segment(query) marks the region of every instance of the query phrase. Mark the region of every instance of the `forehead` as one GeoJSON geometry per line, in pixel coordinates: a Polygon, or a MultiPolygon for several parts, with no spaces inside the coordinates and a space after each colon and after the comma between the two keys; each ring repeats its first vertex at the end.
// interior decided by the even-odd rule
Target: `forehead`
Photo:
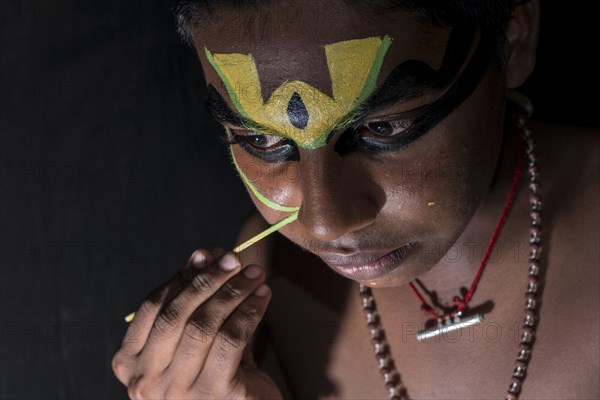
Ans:
{"type": "MultiPolygon", "coordinates": [[[[440,67],[451,28],[431,27],[406,12],[398,11],[383,17],[328,3],[325,10],[321,1],[312,6],[303,8],[298,5],[273,6],[251,14],[227,9],[218,11],[210,23],[201,32],[195,32],[194,39],[211,95],[209,103],[220,105],[212,110],[236,109],[244,123],[232,123],[237,126],[242,125],[252,131],[281,136],[294,140],[300,147],[312,149],[324,146],[333,132],[343,129],[364,116],[367,103],[376,90],[390,74],[399,77],[395,67],[410,65],[414,67],[416,61],[433,71],[440,67]]],[[[422,75],[415,75],[405,81],[412,86],[424,85],[430,80],[422,75]]],[[[403,73],[416,74],[415,68],[405,68],[403,73]]]]}
{"type": "Polygon", "coordinates": [[[209,23],[194,32],[194,41],[208,83],[213,83],[218,88],[219,77],[209,63],[204,52],[204,47],[214,54],[228,54],[232,53],[251,54],[254,59],[264,91],[271,91],[287,81],[299,80],[310,84],[330,95],[331,83],[323,46],[347,40],[389,36],[393,39],[383,62],[377,83],[381,83],[385,78],[399,63],[411,59],[422,60],[436,70],[441,63],[450,29],[430,26],[406,11],[397,10],[383,17],[350,8],[339,2],[275,2],[266,8],[246,10],[236,10],[230,9],[216,10],[209,23]]]}

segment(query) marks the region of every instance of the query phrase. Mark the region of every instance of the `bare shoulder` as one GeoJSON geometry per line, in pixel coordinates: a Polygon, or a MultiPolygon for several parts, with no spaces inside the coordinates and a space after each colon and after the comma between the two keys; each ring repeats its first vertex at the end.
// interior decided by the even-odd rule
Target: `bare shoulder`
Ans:
{"type": "Polygon", "coordinates": [[[569,234],[571,250],[574,253],[574,245],[578,248],[577,252],[585,253],[596,256],[596,266],[598,259],[598,238],[600,234],[599,208],[600,202],[600,130],[587,128],[535,123],[532,127],[537,143],[544,201],[545,226],[563,234],[569,234]],[[580,237],[580,241],[574,240],[580,237]]]}
{"type": "MultiPolygon", "coordinates": [[[[599,152],[600,148],[600,129],[534,122],[529,125],[533,130],[541,159],[540,163],[547,170],[544,176],[545,180],[549,179],[553,183],[562,183],[576,179],[584,183],[589,178],[598,178],[600,162],[599,152]]],[[[598,188],[598,180],[582,186],[591,189],[594,185],[598,188]]]]}
{"type": "MultiPolygon", "coordinates": [[[[538,150],[543,198],[543,254],[546,259],[547,270],[540,317],[542,325],[544,319],[557,328],[551,338],[547,336],[545,342],[555,349],[565,346],[568,341],[572,354],[579,355],[567,364],[580,377],[587,377],[590,391],[596,395],[600,392],[597,376],[600,371],[598,356],[600,349],[600,247],[600,130],[544,124],[531,124],[536,140],[538,150]]],[[[563,357],[564,362],[571,357],[563,357]]]]}
{"type": "MultiPolygon", "coordinates": [[[[554,228],[558,228],[562,231],[577,231],[586,230],[589,238],[593,238],[592,234],[598,235],[599,218],[600,172],[600,130],[587,128],[535,123],[532,126],[537,144],[542,181],[542,190],[545,198],[544,205],[545,214],[552,219],[546,222],[552,222],[554,228]]],[[[587,244],[594,243],[586,239],[587,244]]]]}

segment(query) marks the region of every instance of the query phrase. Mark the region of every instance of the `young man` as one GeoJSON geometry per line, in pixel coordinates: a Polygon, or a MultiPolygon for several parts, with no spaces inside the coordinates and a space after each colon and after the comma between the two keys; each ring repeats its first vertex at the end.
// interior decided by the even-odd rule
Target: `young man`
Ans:
{"type": "Polygon", "coordinates": [[[522,84],[534,68],[539,22],[539,1],[462,1],[446,6],[424,1],[331,1],[209,2],[188,0],[176,7],[182,29],[193,40],[207,81],[211,114],[225,126],[233,160],[260,213],[242,230],[241,241],[290,216],[292,222],[241,255],[198,249],[178,274],[144,301],[112,363],[116,375],[128,388],[131,398],[356,398],[500,398],[599,398],[598,369],[598,147],[595,133],[574,128],[525,123],[526,107],[507,105],[506,92],[522,84]],[[254,348],[263,358],[268,374],[257,366],[248,342],[270,306],[254,348]],[[429,331],[430,340],[416,340],[429,331]]]}

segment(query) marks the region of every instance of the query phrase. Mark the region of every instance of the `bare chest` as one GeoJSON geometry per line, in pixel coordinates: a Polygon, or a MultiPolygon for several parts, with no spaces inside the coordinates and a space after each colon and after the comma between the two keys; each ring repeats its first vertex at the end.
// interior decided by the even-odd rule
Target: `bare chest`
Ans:
{"type": "MultiPolygon", "coordinates": [[[[286,279],[278,279],[271,284],[277,303],[272,304],[270,317],[278,322],[271,325],[271,335],[292,393],[299,399],[333,398],[354,399],[387,399],[387,390],[378,367],[355,285],[349,285],[343,290],[336,290],[337,301],[333,302],[334,307],[324,306],[323,301],[286,279]]],[[[520,298],[507,302],[480,325],[446,335],[438,340],[417,343],[415,335],[426,318],[414,314],[399,320],[388,320],[382,314],[382,321],[395,364],[410,398],[447,398],[462,399],[503,398],[510,382],[519,346],[522,303],[520,298]],[[505,312],[513,308],[515,313],[505,312]]],[[[581,398],[593,373],[586,366],[589,362],[580,358],[585,352],[580,345],[574,344],[571,327],[561,327],[560,322],[549,316],[538,328],[538,341],[535,345],[534,356],[528,366],[528,375],[520,398],[581,398]]]]}

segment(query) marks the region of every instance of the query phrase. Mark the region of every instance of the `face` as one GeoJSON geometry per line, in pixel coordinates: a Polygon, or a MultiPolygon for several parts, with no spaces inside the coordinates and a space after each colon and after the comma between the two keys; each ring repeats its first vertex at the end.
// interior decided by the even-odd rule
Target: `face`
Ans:
{"type": "Polygon", "coordinates": [[[401,286],[433,267],[460,235],[488,190],[498,159],[502,137],[503,85],[484,52],[485,37],[467,27],[432,27],[401,10],[387,17],[370,15],[333,3],[316,2],[302,5],[270,6],[268,13],[250,21],[238,11],[219,10],[209,24],[194,31],[194,40],[209,89],[208,107],[215,118],[225,126],[234,161],[259,211],[272,225],[297,211],[297,219],[280,230],[288,239],[316,255],[337,272],[353,280],[373,286],[401,286]]]}

